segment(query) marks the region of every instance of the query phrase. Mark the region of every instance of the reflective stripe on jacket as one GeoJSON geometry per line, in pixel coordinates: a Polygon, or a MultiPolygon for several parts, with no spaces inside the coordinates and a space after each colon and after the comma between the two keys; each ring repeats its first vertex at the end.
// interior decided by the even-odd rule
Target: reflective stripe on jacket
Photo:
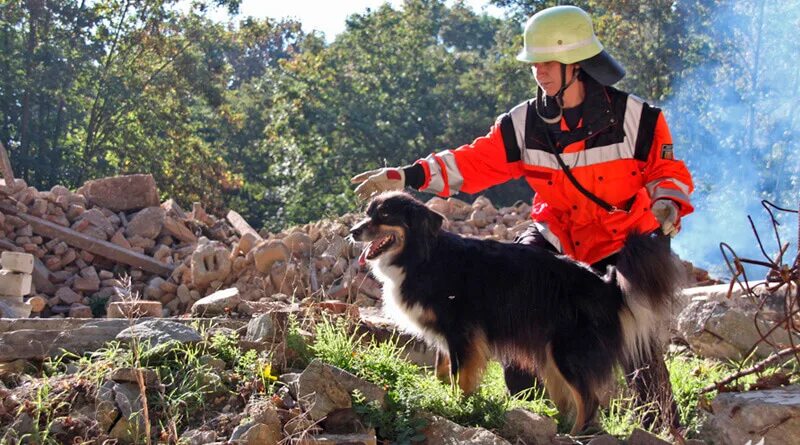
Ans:
{"type": "Polygon", "coordinates": [[[576,128],[570,132],[563,119],[551,128],[536,115],[534,100],[526,101],[500,117],[487,135],[459,148],[434,154],[418,161],[425,171],[425,182],[420,189],[447,197],[458,192],[474,193],[515,178],[524,177],[535,192],[531,215],[541,232],[561,252],[586,263],[594,263],[620,250],[627,234],[633,231],[648,233],[660,226],[650,210],[652,200],[665,198],[677,202],[681,217],[693,211],[689,196],[693,189],[691,176],[683,162],[674,158],[670,133],[662,113],[639,98],[587,79],[584,83],[586,94],[583,104],[583,117],[576,128]],[[607,212],[576,189],[560,168],[555,156],[548,147],[545,133],[549,130],[556,135],[552,140],[565,163],[582,186],[606,202],[627,211],[607,212]]]}

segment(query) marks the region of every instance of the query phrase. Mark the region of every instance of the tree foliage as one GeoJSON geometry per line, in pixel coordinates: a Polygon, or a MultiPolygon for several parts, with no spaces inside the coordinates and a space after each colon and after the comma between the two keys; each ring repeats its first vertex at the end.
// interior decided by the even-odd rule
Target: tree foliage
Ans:
{"type": "MultiPolygon", "coordinates": [[[[435,151],[460,146],[487,132],[497,116],[535,93],[528,68],[513,59],[522,44],[522,23],[533,12],[560,2],[537,0],[492,0],[508,14],[504,20],[476,13],[462,3],[437,0],[406,0],[399,8],[386,5],[349,16],[345,31],[330,42],[313,32],[307,35],[297,21],[237,17],[239,0],[111,0],[83,1],[5,0],[0,7],[0,141],[9,149],[17,174],[40,189],[59,184],[76,187],[93,177],[136,172],[154,173],[163,193],[186,205],[197,200],[216,210],[232,206],[257,226],[279,227],[357,208],[348,178],[355,173],[385,165],[404,165],[435,151]],[[231,21],[217,22],[208,19],[211,8],[228,9],[231,21]]],[[[765,165],[772,174],[754,174],[754,186],[764,197],[798,196],[797,103],[800,71],[787,54],[798,54],[798,40],[788,37],[797,24],[800,7],[787,0],[767,4],[764,0],[734,2],[658,0],[646,1],[581,0],[575,3],[590,12],[602,43],[629,70],[620,87],[665,108],[678,150],[696,172],[701,195],[711,196],[722,178],[735,178],[752,165],[765,165]],[[722,154],[739,162],[717,162],[706,170],[703,163],[722,154]]],[[[531,197],[526,186],[514,183],[488,193],[502,205],[531,197]]],[[[780,202],[793,207],[789,197],[780,202]]]]}

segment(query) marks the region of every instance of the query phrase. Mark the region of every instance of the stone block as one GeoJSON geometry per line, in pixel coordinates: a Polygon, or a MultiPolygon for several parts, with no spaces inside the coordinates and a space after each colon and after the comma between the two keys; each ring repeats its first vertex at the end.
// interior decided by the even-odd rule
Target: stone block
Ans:
{"type": "Polygon", "coordinates": [[[107,311],[107,318],[128,318],[151,317],[161,317],[162,313],[162,303],[155,301],[124,301],[122,302],[114,302],[109,305],[107,311]]]}
{"type": "Polygon", "coordinates": [[[86,182],[78,191],[92,204],[101,207],[105,207],[114,211],[127,211],[160,205],[154,176],[147,174],[137,174],[135,175],[121,176],[99,179],[86,182]]]}
{"type": "Polygon", "coordinates": [[[8,270],[0,270],[0,295],[19,297],[27,295],[31,292],[32,277],[30,274],[13,272],[8,270]]]}
{"type": "Polygon", "coordinates": [[[31,310],[31,305],[24,303],[12,301],[12,300],[0,297],[0,318],[26,318],[30,316],[31,310]]]}
{"type": "Polygon", "coordinates": [[[32,254],[18,252],[4,251],[0,256],[0,263],[3,269],[15,272],[30,274],[33,272],[34,264],[34,258],[32,254]]]}

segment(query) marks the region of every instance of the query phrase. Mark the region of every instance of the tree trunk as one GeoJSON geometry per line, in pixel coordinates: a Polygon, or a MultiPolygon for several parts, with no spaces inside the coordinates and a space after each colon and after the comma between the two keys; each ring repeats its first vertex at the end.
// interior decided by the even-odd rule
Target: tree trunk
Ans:
{"type": "Polygon", "coordinates": [[[42,0],[28,0],[27,5],[29,13],[29,30],[26,48],[25,67],[26,76],[25,89],[22,99],[22,112],[20,134],[20,146],[22,154],[28,152],[30,143],[31,96],[34,86],[33,82],[35,66],[35,52],[37,44],[37,25],[42,6],[42,0]]]}

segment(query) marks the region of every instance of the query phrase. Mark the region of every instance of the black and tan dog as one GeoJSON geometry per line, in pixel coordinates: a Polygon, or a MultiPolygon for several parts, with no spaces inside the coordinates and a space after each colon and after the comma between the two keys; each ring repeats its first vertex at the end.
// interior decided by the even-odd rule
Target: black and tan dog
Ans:
{"type": "Polygon", "coordinates": [[[668,308],[683,270],[667,246],[650,236],[636,235],[629,238],[617,264],[604,276],[598,275],[585,265],[543,249],[529,246],[465,238],[442,230],[443,217],[406,193],[390,192],[377,197],[369,205],[366,218],[350,230],[353,240],[368,242],[362,256],[383,285],[384,311],[408,331],[417,334],[449,356],[449,373],[467,395],[477,388],[488,359],[492,357],[538,373],[551,397],[562,411],[575,412],[573,433],[581,431],[594,420],[600,399],[598,393],[612,381],[614,366],[639,362],[650,352],[659,318],[668,308]]]}

